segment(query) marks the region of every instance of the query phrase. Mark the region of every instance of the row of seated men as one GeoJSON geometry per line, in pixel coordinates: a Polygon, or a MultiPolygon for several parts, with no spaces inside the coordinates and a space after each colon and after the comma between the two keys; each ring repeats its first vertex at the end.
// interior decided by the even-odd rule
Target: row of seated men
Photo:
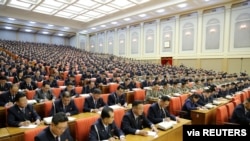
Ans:
{"type": "MultiPolygon", "coordinates": [[[[147,135],[147,132],[142,129],[146,127],[152,128],[153,131],[157,132],[157,129],[154,124],[164,121],[174,120],[179,121],[179,118],[169,113],[166,108],[169,104],[170,98],[167,96],[161,96],[159,100],[151,105],[148,111],[148,116],[145,116],[143,112],[143,102],[139,101],[134,101],[132,105],[132,109],[128,111],[123,117],[120,130],[114,123],[114,114],[113,110],[105,105],[101,107],[102,112],[100,117],[91,127],[89,135],[89,140],[105,140],[118,138],[121,140],[125,140],[125,134],[147,135]]],[[[27,105],[27,100],[24,94],[21,93],[16,95],[15,101],[15,105],[8,109],[8,123],[11,126],[24,126],[28,125],[32,122],[35,122],[36,124],[40,124],[40,117],[33,108],[32,105],[27,105]]],[[[67,128],[67,118],[70,114],[62,106],[60,111],[53,114],[52,124],[43,131],[37,136],[36,135],[35,140],[54,140],[59,138],[59,140],[65,140],[66,138],[69,140],[73,140],[67,128]],[[56,132],[55,128],[59,128],[60,126],[61,132],[56,132]],[[63,120],[57,122],[57,118],[63,120]]],[[[250,116],[249,112],[250,108],[250,98],[243,103],[238,105],[233,112],[232,121],[243,125],[250,124],[250,116]]],[[[184,111],[184,107],[188,108],[189,105],[192,110],[200,109],[196,105],[197,101],[199,101],[199,95],[194,94],[188,98],[185,103],[183,109],[184,111]]],[[[70,94],[66,94],[62,97],[70,98],[70,94]]],[[[93,107],[93,112],[96,107],[93,107]]]]}

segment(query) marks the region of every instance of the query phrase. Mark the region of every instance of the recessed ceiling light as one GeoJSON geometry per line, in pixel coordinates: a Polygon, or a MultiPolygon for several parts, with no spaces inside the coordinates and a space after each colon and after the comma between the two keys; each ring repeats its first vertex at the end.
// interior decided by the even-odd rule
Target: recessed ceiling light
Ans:
{"type": "Polygon", "coordinates": [[[211,0],[205,0],[207,2],[211,0]]]}
{"type": "Polygon", "coordinates": [[[37,22],[31,21],[30,22],[31,24],[35,24],[37,22]]]}
{"type": "Polygon", "coordinates": [[[64,29],[69,29],[69,27],[64,27],[64,29]]]}
{"type": "Polygon", "coordinates": [[[5,29],[12,29],[12,27],[10,27],[6,26],[5,29]]]}
{"type": "Polygon", "coordinates": [[[110,23],[112,24],[117,24],[117,22],[115,21],[113,22],[110,23]]]}
{"type": "Polygon", "coordinates": [[[24,30],[27,32],[31,32],[33,30],[27,29],[24,30]]]}
{"type": "Polygon", "coordinates": [[[127,21],[131,20],[131,18],[126,18],[123,20],[127,21]]]}
{"type": "Polygon", "coordinates": [[[46,31],[42,32],[44,34],[48,34],[50,32],[44,32],[46,31]]]}
{"type": "Polygon", "coordinates": [[[181,4],[179,4],[178,7],[183,8],[187,6],[187,4],[185,3],[181,4]]]}
{"type": "Polygon", "coordinates": [[[156,11],[157,13],[161,13],[165,11],[165,9],[160,9],[156,11]]]}
{"type": "Polygon", "coordinates": [[[64,34],[59,33],[58,35],[60,36],[64,36],[64,34]]]}
{"type": "Polygon", "coordinates": [[[8,18],[8,19],[13,21],[17,19],[12,18],[8,18]]]}
{"type": "Polygon", "coordinates": [[[101,27],[106,27],[106,25],[101,25],[101,27]]]}
{"type": "Polygon", "coordinates": [[[55,25],[49,24],[47,25],[51,27],[55,25]]]}
{"type": "Polygon", "coordinates": [[[139,17],[145,17],[147,15],[145,14],[140,14],[139,17]]]}
{"type": "Polygon", "coordinates": [[[94,27],[90,29],[94,30],[97,28],[94,27]]]}

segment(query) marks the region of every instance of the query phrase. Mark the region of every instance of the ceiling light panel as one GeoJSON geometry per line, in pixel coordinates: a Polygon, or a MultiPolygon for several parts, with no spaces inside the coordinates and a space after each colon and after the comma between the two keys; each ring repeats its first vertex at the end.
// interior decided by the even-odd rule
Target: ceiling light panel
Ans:
{"type": "Polygon", "coordinates": [[[72,17],[76,15],[74,14],[69,12],[59,11],[61,12],[57,12],[55,15],[55,16],[67,18],[72,18],[72,17]]]}
{"type": "Polygon", "coordinates": [[[130,1],[137,4],[140,4],[151,1],[149,0],[128,0],[130,1]]]}
{"type": "Polygon", "coordinates": [[[87,22],[92,20],[94,19],[89,17],[83,16],[76,16],[78,17],[74,17],[73,20],[77,20],[83,22],[87,22]]]}
{"type": "Polygon", "coordinates": [[[29,10],[34,6],[32,4],[18,1],[19,0],[12,0],[6,5],[8,6],[17,8],[22,9],[29,10]]]}
{"type": "Polygon", "coordinates": [[[91,0],[79,0],[75,3],[74,4],[74,5],[88,9],[91,9],[89,8],[93,9],[101,5],[102,4],[99,4],[91,0]]]}
{"type": "Polygon", "coordinates": [[[55,12],[55,9],[53,9],[46,7],[43,6],[39,6],[37,7],[32,11],[46,14],[51,14],[55,12]]]}
{"type": "Polygon", "coordinates": [[[101,12],[102,13],[108,14],[113,13],[118,11],[118,9],[108,6],[104,5],[103,6],[96,8],[96,10],[101,12]]]}
{"type": "Polygon", "coordinates": [[[81,13],[88,11],[83,8],[75,6],[69,6],[62,11],[67,12],[78,14],[81,13]]]}
{"type": "Polygon", "coordinates": [[[93,0],[93,1],[103,4],[109,3],[110,2],[114,0],[93,0]]]}
{"type": "Polygon", "coordinates": [[[85,13],[82,15],[87,15],[89,17],[95,18],[100,16],[103,15],[104,15],[104,14],[94,11],[89,11],[85,13]]]}
{"type": "Polygon", "coordinates": [[[76,1],[77,0],[56,0],[54,1],[61,2],[66,4],[70,4],[76,1]]]}
{"type": "Polygon", "coordinates": [[[123,1],[119,0],[115,0],[113,1],[109,4],[107,5],[113,6],[119,9],[124,9],[137,5],[127,0],[121,0],[123,1]]]}
{"type": "Polygon", "coordinates": [[[44,0],[41,5],[42,6],[50,7],[51,8],[55,9],[59,9],[63,7],[64,5],[65,7],[65,4],[61,2],[59,2],[52,0],[44,0]]]}
{"type": "Polygon", "coordinates": [[[31,4],[35,5],[41,2],[41,0],[18,0],[18,1],[31,4]]]}

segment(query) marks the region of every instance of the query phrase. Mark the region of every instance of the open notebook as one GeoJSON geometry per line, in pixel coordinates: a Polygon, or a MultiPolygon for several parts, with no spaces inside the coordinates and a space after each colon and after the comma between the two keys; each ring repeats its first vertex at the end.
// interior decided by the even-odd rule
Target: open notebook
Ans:
{"type": "MultiPolygon", "coordinates": [[[[46,117],[44,118],[43,119],[44,123],[47,124],[51,124],[52,120],[52,117],[46,117]]],[[[72,117],[68,117],[69,122],[70,121],[73,121],[77,118],[72,117]]]]}
{"type": "Polygon", "coordinates": [[[177,124],[177,122],[175,121],[163,121],[165,122],[161,122],[157,124],[157,128],[161,129],[162,130],[167,130],[173,127],[173,125],[177,124]]]}

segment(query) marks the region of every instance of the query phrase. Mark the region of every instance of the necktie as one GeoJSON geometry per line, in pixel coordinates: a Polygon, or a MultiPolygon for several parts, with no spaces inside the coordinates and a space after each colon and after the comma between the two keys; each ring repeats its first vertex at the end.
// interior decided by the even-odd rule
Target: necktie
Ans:
{"type": "Polygon", "coordinates": [[[25,108],[22,108],[22,111],[25,115],[25,108]]]}
{"type": "Polygon", "coordinates": [[[166,118],[166,114],[164,109],[162,107],[161,111],[163,119],[164,118],[166,118]]]}
{"type": "Polygon", "coordinates": [[[59,141],[59,137],[57,136],[56,135],[55,141],[59,141]]]}
{"type": "Polygon", "coordinates": [[[136,120],[136,125],[138,129],[140,129],[139,126],[139,117],[137,117],[136,120]]]}
{"type": "Polygon", "coordinates": [[[94,101],[94,107],[97,108],[96,105],[97,103],[95,99],[94,101]]]}

